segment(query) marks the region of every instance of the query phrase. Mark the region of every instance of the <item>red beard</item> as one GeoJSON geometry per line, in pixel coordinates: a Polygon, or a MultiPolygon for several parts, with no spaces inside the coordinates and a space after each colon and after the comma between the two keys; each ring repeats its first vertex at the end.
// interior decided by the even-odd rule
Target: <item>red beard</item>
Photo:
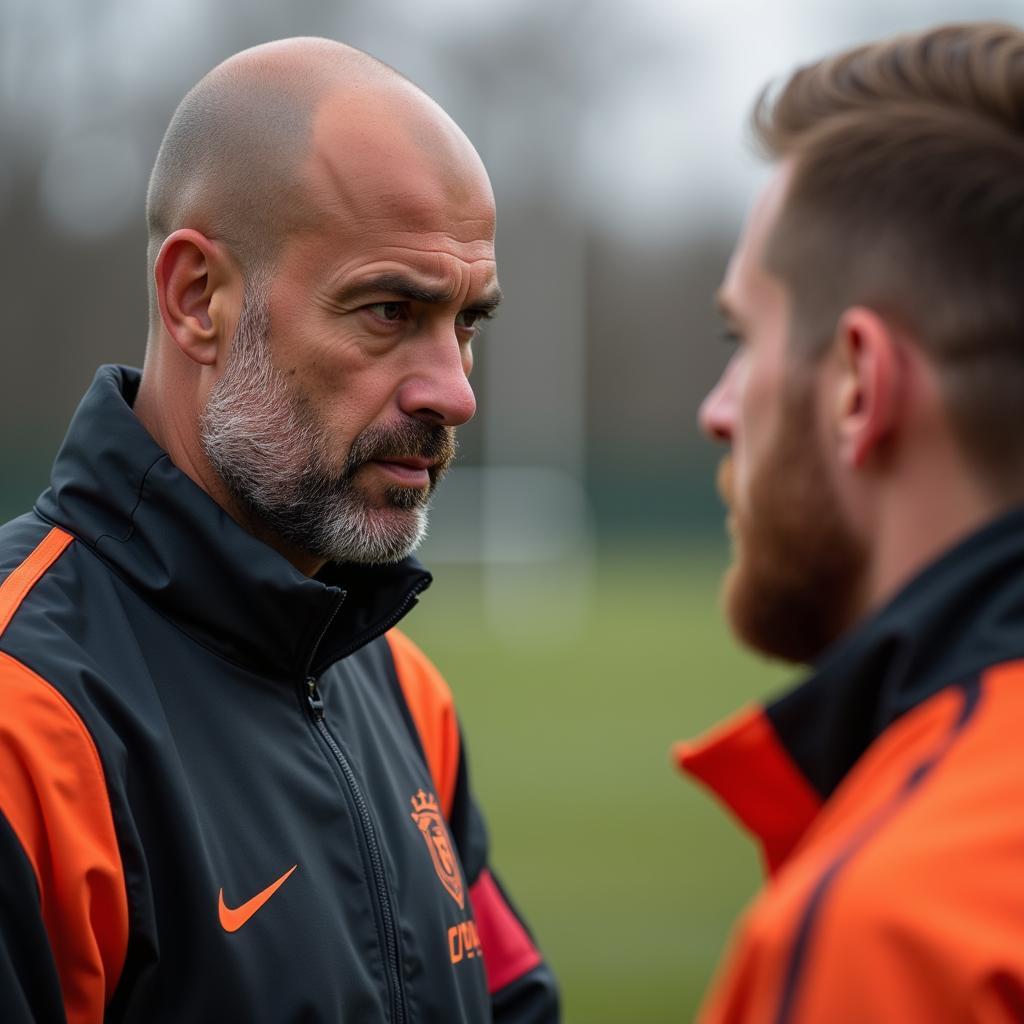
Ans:
{"type": "Polygon", "coordinates": [[[777,438],[758,466],[753,467],[745,508],[736,507],[731,456],[725,456],[718,470],[718,488],[730,511],[729,524],[734,546],[734,560],[724,580],[725,610],[732,627],[743,642],[766,655],[798,663],[812,662],[853,623],[860,601],[867,558],[864,546],[846,520],[816,444],[813,394],[808,388],[792,389],[783,396],[777,438]]]}

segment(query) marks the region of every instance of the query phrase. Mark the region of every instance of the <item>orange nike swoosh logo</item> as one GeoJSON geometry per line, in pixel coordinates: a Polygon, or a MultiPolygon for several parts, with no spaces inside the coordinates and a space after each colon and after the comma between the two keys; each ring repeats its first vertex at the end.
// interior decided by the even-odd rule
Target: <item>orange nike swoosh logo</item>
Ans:
{"type": "Polygon", "coordinates": [[[264,905],[284,883],[297,868],[297,863],[274,882],[255,896],[236,908],[228,908],[224,901],[224,889],[220,889],[218,905],[220,923],[226,932],[234,932],[240,928],[257,912],[261,909],[264,905]]]}

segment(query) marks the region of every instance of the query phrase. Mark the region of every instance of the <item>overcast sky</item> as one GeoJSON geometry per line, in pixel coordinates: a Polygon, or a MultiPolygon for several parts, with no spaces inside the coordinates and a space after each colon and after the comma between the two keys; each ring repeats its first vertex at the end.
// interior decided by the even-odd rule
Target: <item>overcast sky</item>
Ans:
{"type": "MultiPolygon", "coordinates": [[[[165,111],[210,66],[240,46],[287,34],[328,34],[367,49],[417,80],[463,121],[494,170],[499,194],[536,189],[538,175],[563,198],[627,234],[675,233],[702,219],[740,216],[762,172],[744,141],[744,121],[752,99],[764,83],[823,53],[874,37],[942,21],[987,17],[1024,23],[1024,0],[862,0],[857,5],[833,0],[717,0],[617,0],[555,3],[549,0],[367,0],[345,3],[310,0],[284,5],[218,0],[0,0],[0,86],[3,138],[29,141],[38,154],[41,198],[56,223],[74,234],[102,233],[135,216],[162,122],[139,134],[139,111],[165,111]],[[514,59],[498,62],[493,55],[511,45],[514,59]]],[[[0,187],[12,168],[9,152],[0,164],[0,187]]]]}

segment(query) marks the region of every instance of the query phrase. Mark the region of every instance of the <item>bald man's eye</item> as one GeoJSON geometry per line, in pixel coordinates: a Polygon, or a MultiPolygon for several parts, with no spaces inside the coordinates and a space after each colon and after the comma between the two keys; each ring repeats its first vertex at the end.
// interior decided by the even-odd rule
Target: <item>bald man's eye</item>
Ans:
{"type": "Polygon", "coordinates": [[[369,305],[367,308],[381,319],[390,322],[401,322],[406,316],[406,304],[402,302],[382,302],[369,305]]]}

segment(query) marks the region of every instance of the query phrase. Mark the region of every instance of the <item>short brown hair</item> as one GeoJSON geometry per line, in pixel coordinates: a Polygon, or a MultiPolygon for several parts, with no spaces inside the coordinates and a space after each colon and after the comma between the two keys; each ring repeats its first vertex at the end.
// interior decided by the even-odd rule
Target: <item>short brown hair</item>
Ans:
{"type": "Polygon", "coordinates": [[[765,264],[789,287],[794,305],[794,346],[814,356],[828,349],[841,310],[855,304],[866,304],[911,331],[939,371],[950,416],[964,449],[992,485],[1024,485],[1024,32],[1009,25],[962,23],[863,46],[797,70],[778,92],[763,92],[751,117],[755,136],[771,159],[792,159],[793,171],[785,204],[766,249],[765,264]]]}

